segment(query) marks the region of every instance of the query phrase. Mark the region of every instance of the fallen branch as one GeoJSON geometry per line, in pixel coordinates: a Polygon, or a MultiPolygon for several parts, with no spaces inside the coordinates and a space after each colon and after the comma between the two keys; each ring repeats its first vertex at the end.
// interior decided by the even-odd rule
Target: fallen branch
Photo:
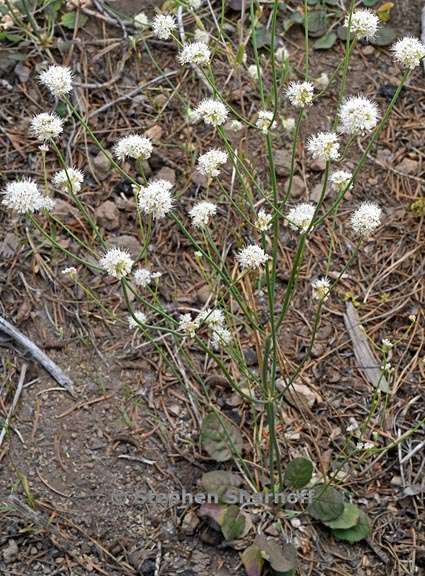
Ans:
{"type": "Polygon", "coordinates": [[[10,424],[11,419],[15,410],[17,404],[22,391],[26,373],[28,366],[25,362],[22,366],[20,375],[18,383],[12,403],[7,416],[0,433],[0,448],[2,444],[5,437],[10,424]]]}

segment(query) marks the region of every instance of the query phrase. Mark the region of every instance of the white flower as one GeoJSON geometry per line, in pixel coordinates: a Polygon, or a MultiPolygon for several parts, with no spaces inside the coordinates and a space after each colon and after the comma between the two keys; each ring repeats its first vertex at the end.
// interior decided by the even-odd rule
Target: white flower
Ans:
{"type": "Polygon", "coordinates": [[[143,29],[147,27],[149,25],[149,21],[147,15],[143,12],[139,12],[134,18],[134,23],[135,27],[139,29],[143,29]]]}
{"type": "Polygon", "coordinates": [[[61,273],[66,276],[68,276],[71,278],[75,278],[77,275],[77,269],[74,267],[68,267],[64,269],[63,269],[61,273]]]}
{"type": "Polygon", "coordinates": [[[118,279],[121,279],[127,276],[131,271],[133,264],[133,262],[128,252],[119,248],[113,248],[108,250],[99,263],[101,267],[112,276],[118,279]]]}
{"type": "Polygon", "coordinates": [[[363,202],[357,210],[353,213],[351,220],[351,224],[355,234],[364,237],[371,235],[380,225],[381,221],[382,209],[377,204],[370,202],[363,202]]]}
{"type": "Polygon", "coordinates": [[[338,160],[339,156],[339,151],[340,143],[339,145],[337,134],[330,132],[321,132],[310,138],[307,145],[309,151],[313,159],[328,161],[334,160],[338,160]]]}
{"type": "Polygon", "coordinates": [[[200,173],[208,177],[217,177],[220,173],[219,166],[225,164],[228,159],[226,152],[218,149],[213,149],[200,156],[198,160],[198,169],[200,173]]]}
{"type": "MultiPolygon", "coordinates": [[[[350,29],[352,33],[356,38],[369,40],[373,39],[377,31],[379,24],[379,17],[371,11],[366,9],[361,9],[354,11],[351,17],[351,25],[350,29]]],[[[345,27],[348,28],[349,24],[349,15],[347,15],[345,19],[345,27]]]]}
{"type": "Polygon", "coordinates": [[[352,178],[352,173],[344,170],[339,170],[330,175],[330,180],[331,184],[336,191],[339,192],[346,189],[350,183],[349,189],[353,188],[353,183],[351,182],[352,178]]]}
{"type": "Polygon", "coordinates": [[[57,97],[60,98],[72,91],[72,82],[73,78],[71,69],[69,67],[56,65],[52,65],[39,75],[40,82],[49,89],[52,94],[57,97]]]}
{"type": "Polygon", "coordinates": [[[322,72],[320,76],[314,80],[314,83],[316,87],[320,90],[325,90],[328,86],[330,81],[329,78],[328,74],[324,72],[322,72]]]}
{"type": "Polygon", "coordinates": [[[385,351],[388,351],[393,348],[393,343],[388,339],[384,338],[383,340],[382,338],[382,346],[385,351]]]}
{"type": "Polygon", "coordinates": [[[413,37],[406,37],[397,41],[392,48],[395,60],[401,64],[405,68],[412,70],[419,65],[422,59],[425,58],[425,45],[417,39],[413,37]]]}
{"type": "Polygon", "coordinates": [[[242,269],[250,269],[252,270],[260,268],[269,260],[269,257],[260,246],[252,244],[248,246],[241,250],[237,256],[237,259],[242,269]]]}
{"type": "Polygon", "coordinates": [[[56,173],[53,178],[53,185],[58,188],[65,192],[71,188],[72,192],[79,192],[84,178],[83,174],[80,170],[72,168],[67,168],[56,173]]]}
{"type": "Polygon", "coordinates": [[[227,118],[228,114],[227,108],[221,101],[217,100],[210,98],[212,99],[204,99],[198,106],[196,110],[196,114],[203,119],[206,124],[211,125],[216,127],[224,124],[227,118]]]}
{"type": "Polygon", "coordinates": [[[138,202],[140,210],[146,214],[151,214],[156,219],[162,218],[173,208],[173,199],[170,192],[173,185],[170,181],[160,179],[151,181],[145,188],[141,187],[138,194],[138,202]]]}
{"type": "Polygon", "coordinates": [[[140,328],[140,324],[144,324],[147,322],[147,318],[145,314],[141,311],[136,311],[133,313],[134,317],[132,315],[128,315],[128,324],[130,329],[140,328]]]}
{"type": "Polygon", "coordinates": [[[238,132],[243,129],[243,124],[238,120],[236,119],[232,119],[226,126],[227,129],[232,132],[238,132]]]}
{"type": "Polygon", "coordinates": [[[210,308],[203,311],[198,314],[197,319],[199,321],[199,325],[205,323],[208,327],[213,328],[218,328],[223,326],[225,320],[223,311],[219,309],[210,309],[210,308]]]}
{"type": "Polygon", "coordinates": [[[265,232],[270,228],[272,220],[272,215],[268,213],[266,213],[264,209],[260,209],[258,213],[257,219],[255,223],[256,228],[262,232],[265,232]]]}
{"type": "Polygon", "coordinates": [[[151,284],[153,280],[158,278],[162,276],[161,272],[152,272],[147,269],[142,268],[137,270],[134,274],[134,281],[136,285],[140,287],[145,288],[151,284]]]}
{"type": "Polygon", "coordinates": [[[217,210],[217,206],[210,202],[206,201],[202,201],[195,205],[189,212],[193,225],[198,228],[203,227],[208,225],[210,218],[216,214],[217,210]]]}
{"type": "Polygon", "coordinates": [[[258,71],[256,64],[253,64],[248,67],[247,71],[250,78],[256,81],[259,78],[258,71]]]}
{"type": "Polygon", "coordinates": [[[290,133],[294,131],[296,126],[296,122],[294,118],[293,118],[287,117],[289,118],[283,118],[282,120],[282,124],[283,128],[286,132],[290,133]]]}
{"type": "Polygon", "coordinates": [[[313,99],[314,91],[314,85],[310,82],[291,82],[287,89],[286,94],[292,105],[299,108],[303,108],[312,104],[313,99]]]}
{"type": "Polygon", "coordinates": [[[213,348],[217,349],[223,346],[230,344],[232,337],[231,332],[225,327],[221,326],[221,327],[214,328],[211,335],[210,342],[213,348]]]}
{"type": "Polygon", "coordinates": [[[197,318],[193,320],[190,313],[180,315],[179,326],[179,330],[183,332],[188,334],[190,337],[194,337],[196,334],[196,332],[199,328],[200,324],[197,318]]]}
{"type": "Polygon", "coordinates": [[[372,131],[376,126],[378,122],[379,114],[376,104],[364,96],[350,97],[342,106],[339,115],[341,132],[349,134],[358,135],[372,131]]]}
{"type": "Polygon", "coordinates": [[[166,40],[170,38],[172,31],[176,29],[176,24],[174,16],[169,14],[165,15],[159,14],[154,18],[152,26],[154,35],[159,39],[166,40]]]}
{"type": "Polygon", "coordinates": [[[315,210],[315,205],[308,203],[300,203],[289,211],[287,218],[292,229],[301,231],[306,232],[310,226],[314,216],[315,210]]]}
{"type": "Polygon", "coordinates": [[[194,33],[194,40],[197,42],[201,42],[205,44],[208,44],[210,40],[210,36],[208,32],[207,31],[200,28],[197,28],[194,33]]]}
{"type": "Polygon", "coordinates": [[[7,184],[3,194],[2,204],[8,208],[22,214],[29,213],[27,212],[33,213],[44,208],[44,209],[51,210],[54,205],[54,201],[46,196],[41,195],[36,183],[30,179],[24,179],[20,181],[14,181],[7,184]]]}
{"type": "Polygon", "coordinates": [[[189,8],[193,10],[197,10],[202,6],[203,0],[188,0],[188,4],[189,8]]]}
{"type": "Polygon", "coordinates": [[[272,122],[274,114],[270,111],[263,111],[258,112],[258,118],[256,122],[256,127],[260,130],[265,134],[270,130],[275,129],[277,125],[276,121],[272,122]]]}
{"type": "Polygon", "coordinates": [[[147,160],[151,156],[153,148],[151,140],[148,138],[133,134],[119,140],[114,147],[114,153],[118,160],[122,161],[127,157],[129,157],[138,160],[147,160]]]}
{"type": "Polygon", "coordinates": [[[181,65],[187,64],[204,65],[208,63],[210,59],[211,53],[210,49],[206,43],[197,41],[192,43],[186,44],[183,47],[177,58],[181,65]]]}
{"type": "Polygon", "coordinates": [[[277,62],[281,63],[285,61],[289,60],[289,53],[286,47],[285,46],[281,46],[275,50],[275,58],[277,62]]]}
{"type": "Polygon", "coordinates": [[[56,138],[62,133],[63,129],[63,121],[59,117],[54,114],[45,113],[41,113],[32,118],[31,125],[31,129],[32,133],[36,136],[38,140],[43,141],[56,138]]]}
{"type": "Polygon", "coordinates": [[[316,299],[324,302],[328,299],[330,291],[330,281],[325,277],[316,279],[312,282],[313,296],[316,299]]]}

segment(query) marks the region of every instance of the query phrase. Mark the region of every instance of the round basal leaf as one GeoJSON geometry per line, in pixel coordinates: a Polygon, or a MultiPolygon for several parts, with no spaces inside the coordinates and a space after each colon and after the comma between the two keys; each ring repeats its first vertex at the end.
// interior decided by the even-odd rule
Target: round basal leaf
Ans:
{"type": "Polygon", "coordinates": [[[323,522],[327,522],[335,519],[342,515],[344,508],[344,495],[331,486],[327,486],[322,484],[314,487],[312,498],[312,503],[309,505],[308,510],[309,514],[314,518],[323,522]]]}
{"type": "Polygon", "coordinates": [[[339,39],[345,42],[347,39],[347,32],[348,32],[346,27],[342,25],[341,25],[337,28],[336,32],[339,39]]]}
{"type": "Polygon", "coordinates": [[[327,30],[327,14],[326,10],[314,10],[308,13],[308,32],[309,36],[316,38],[322,36],[327,30]]]}
{"type": "Polygon", "coordinates": [[[246,535],[252,525],[249,516],[241,511],[238,506],[229,506],[226,511],[221,525],[222,533],[227,541],[235,540],[246,535]]]}
{"type": "Polygon", "coordinates": [[[368,7],[371,7],[377,4],[380,0],[363,0],[363,4],[368,7]]]}
{"type": "Polygon", "coordinates": [[[74,30],[77,24],[79,28],[83,28],[89,18],[83,14],[78,14],[74,11],[71,12],[68,12],[62,15],[60,22],[62,26],[71,30],[74,30]]]}
{"type": "Polygon", "coordinates": [[[284,475],[284,481],[285,485],[289,487],[294,489],[298,489],[302,488],[307,485],[310,481],[312,477],[313,471],[313,465],[311,461],[302,457],[297,458],[289,462],[284,475]]]}
{"type": "Polygon", "coordinates": [[[333,46],[337,40],[337,34],[334,32],[328,32],[323,36],[316,41],[313,45],[316,50],[327,50],[333,47],[333,46]]]}
{"type": "Polygon", "coordinates": [[[381,26],[374,37],[371,41],[372,44],[376,46],[387,46],[393,44],[397,37],[397,33],[392,27],[388,26],[381,26]]]}
{"type": "Polygon", "coordinates": [[[360,513],[360,509],[356,506],[350,503],[345,504],[343,513],[339,517],[334,520],[326,521],[323,523],[332,529],[341,529],[345,530],[351,528],[356,525],[359,519],[360,513]]]}
{"type": "Polygon", "coordinates": [[[357,524],[350,528],[345,530],[341,530],[337,529],[332,531],[336,539],[346,541],[353,544],[362,540],[369,536],[369,521],[367,515],[361,510],[357,524]]]}
{"type": "Polygon", "coordinates": [[[259,49],[265,46],[269,46],[271,41],[271,33],[267,28],[263,27],[259,27],[255,29],[255,36],[257,48],[259,49]]]}
{"type": "Polygon", "coordinates": [[[213,411],[205,417],[202,423],[200,435],[200,440],[202,448],[206,451],[211,458],[219,462],[223,462],[231,459],[235,453],[238,454],[242,451],[243,441],[240,432],[236,427],[223,417],[219,418],[213,411]]]}
{"type": "Polygon", "coordinates": [[[234,497],[237,493],[239,487],[242,483],[242,479],[240,476],[229,471],[221,470],[217,470],[203,474],[200,483],[207,493],[209,495],[216,495],[220,502],[224,502],[231,501],[235,502],[234,497]]]}
{"type": "Polygon", "coordinates": [[[262,535],[258,535],[255,539],[254,544],[260,549],[262,557],[268,562],[273,570],[277,572],[288,572],[295,569],[297,564],[297,555],[295,547],[289,543],[282,544],[274,540],[267,538],[262,535]]]}
{"type": "Polygon", "coordinates": [[[244,566],[247,576],[261,576],[264,564],[264,560],[261,554],[261,550],[254,543],[243,552],[241,556],[241,560],[244,566]]]}

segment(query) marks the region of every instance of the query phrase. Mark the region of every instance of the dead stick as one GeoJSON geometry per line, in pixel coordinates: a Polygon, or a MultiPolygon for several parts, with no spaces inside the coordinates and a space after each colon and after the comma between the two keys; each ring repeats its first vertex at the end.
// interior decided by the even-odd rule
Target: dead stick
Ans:
{"type": "Polygon", "coordinates": [[[26,373],[28,366],[25,362],[22,366],[20,375],[18,383],[12,403],[9,412],[7,416],[0,434],[0,448],[2,444],[10,423],[12,416],[17,404],[22,391],[26,373]]]}

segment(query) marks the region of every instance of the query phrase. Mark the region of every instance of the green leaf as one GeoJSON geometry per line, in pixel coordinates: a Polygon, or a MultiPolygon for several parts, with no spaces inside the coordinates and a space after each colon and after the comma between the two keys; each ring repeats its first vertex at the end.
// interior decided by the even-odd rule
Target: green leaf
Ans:
{"type": "Polygon", "coordinates": [[[235,453],[238,454],[242,452],[243,441],[240,433],[238,429],[226,419],[223,416],[219,418],[213,411],[205,417],[202,423],[200,435],[200,440],[202,448],[206,451],[211,458],[219,462],[223,462],[231,459],[235,453]]]}
{"type": "Polygon", "coordinates": [[[229,471],[220,470],[204,473],[201,479],[201,484],[208,494],[213,495],[217,495],[217,498],[222,502],[235,502],[234,497],[237,493],[238,489],[242,482],[242,478],[240,476],[229,471]]]}
{"type": "Polygon", "coordinates": [[[323,523],[332,529],[341,529],[345,530],[351,528],[356,525],[359,519],[360,513],[360,509],[356,506],[350,503],[345,504],[343,513],[339,517],[334,520],[326,521],[323,523]]]}
{"type": "Polygon", "coordinates": [[[247,523],[245,514],[241,512],[237,506],[230,506],[226,511],[221,527],[223,535],[227,541],[235,540],[245,535],[246,523],[247,523]]]}
{"type": "Polygon", "coordinates": [[[289,487],[294,489],[298,489],[302,488],[307,485],[310,481],[312,477],[313,471],[313,465],[311,461],[302,457],[297,458],[289,462],[284,475],[284,483],[289,487]]]}
{"type": "Polygon", "coordinates": [[[262,557],[268,562],[273,570],[277,572],[288,572],[295,569],[297,564],[297,555],[295,547],[289,543],[282,544],[274,540],[267,538],[262,535],[258,535],[255,539],[254,544],[260,549],[262,557]]]}
{"type": "Polygon", "coordinates": [[[308,510],[309,514],[314,518],[323,522],[327,522],[335,519],[342,515],[344,508],[344,495],[331,486],[320,484],[313,489],[313,502],[309,505],[308,510]]]}
{"type": "Polygon", "coordinates": [[[257,48],[262,48],[265,46],[269,46],[271,42],[271,32],[265,27],[257,27],[255,30],[255,35],[257,48]]]}
{"type": "Polygon", "coordinates": [[[337,39],[337,34],[334,32],[328,32],[323,36],[316,41],[313,46],[317,50],[327,50],[331,48],[335,43],[337,39]]]}
{"type": "Polygon", "coordinates": [[[241,556],[241,560],[244,566],[247,576],[261,576],[262,571],[264,563],[264,558],[262,557],[260,548],[254,544],[245,549],[241,556]]]}
{"type": "Polygon", "coordinates": [[[397,33],[392,27],[388,26],[381,26],[378,30],[376,34],[372,40],[371,38],[371,44],[378,46],[387,46],[393,44],[397,37],[397,33]]]}
{"type": "Polygon", "coordinates": [[[319,37],[326,33],[327,29],[327,14],[326,10],[314,10],[308,13],[308,30],[309,36],[314,37],[319,37]]]}
{"type": "Polygon", "coordinates": [[[380,0],[363,0],[363,4],[368,7],[371,7],[377,4],[380,0]]]}
{"type": "Polygon", "coordinates": [[[357,524],[350,528],[344,530],[340,529],[336,529],[332,531],[336,539],[346,541],[353,544],[362,540],[369,536],[369,521],[367,515],[361,510],[357,524]]]}
{"type": "Polygon", "coordinates": [[[88,19],[86,15],[80,13],[79,15],[74,11],[63,14],[60,20],[60,24],[67,29],[74,30],[78,21],[78,27],[81,28],[84,26],[88,19]]]}

